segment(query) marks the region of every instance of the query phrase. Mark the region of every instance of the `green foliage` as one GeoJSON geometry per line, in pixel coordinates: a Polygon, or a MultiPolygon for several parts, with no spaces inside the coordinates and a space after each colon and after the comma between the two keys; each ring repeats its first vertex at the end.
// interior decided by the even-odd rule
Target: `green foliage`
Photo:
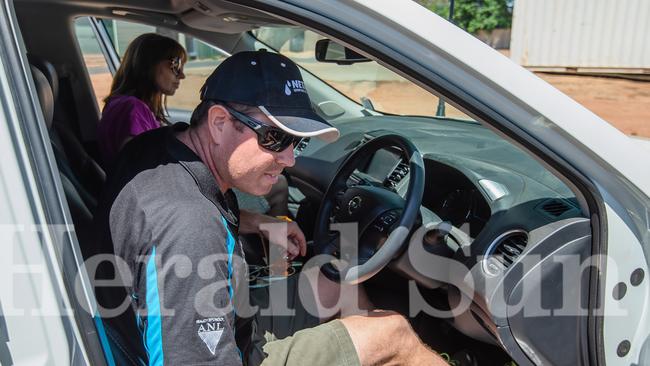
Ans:
{"type": "Polygon", "coordinates": [[[420,4],[430,10],[434,12],[445,19],[448,18],[449,10],[449,0],[415,0],[420,4]]]}
{"type": "MultiPolygon", "coordinates": [[[[510,28],[512,19],[511,8],[512,0],[455,0],[453,22],[460,27],[471,33],[475,33],[481,30],[489,31],[496,28],[510,28]]],[[[442,17],[447,18],[449,14],[449,0],[415,0],[419,3],[442,17]]]]}

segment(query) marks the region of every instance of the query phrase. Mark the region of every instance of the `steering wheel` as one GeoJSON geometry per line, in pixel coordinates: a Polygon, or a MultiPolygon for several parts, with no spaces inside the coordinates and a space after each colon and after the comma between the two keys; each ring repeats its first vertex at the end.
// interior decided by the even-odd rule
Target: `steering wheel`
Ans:
{"type": "Polygon", "coordinates": [[[315,255],[339,256],[350,264],[345,268],[338,268],[330,262],[324,264],[321,268],[322,273],[328,278],[334,281],[351,284],[364,282],[376,274],[404,249],[410,233],[419,215],[425,182],[425,172],[422,155],[414,145],[404,137],[394,134],[378,136],[360,146],[349,155],[340,167],[331,182],[325,194],[318,212],[314,234],[315,255]],[[403,162],[408,161],[410,174],[407,192],[405,198],[386,188],[368,185],[355,185],[348,187],[347,181],[354,171],[367,161],[376,151],[393,146],[400,150],[400,156],[403,162]],[[343,238],[329,230],[331,222],[340,223],[358,223],[358,251],[351,254],[347,251],[357,243],[348,243],[350,238],[343,238]]]}

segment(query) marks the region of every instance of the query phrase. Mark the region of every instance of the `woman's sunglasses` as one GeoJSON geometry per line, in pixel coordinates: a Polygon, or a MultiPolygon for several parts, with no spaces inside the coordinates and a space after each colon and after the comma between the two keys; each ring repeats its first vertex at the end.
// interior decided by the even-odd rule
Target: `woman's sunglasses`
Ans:
{"type": "Polygon", "coordinates": [[[259,146],[270,151],[277,152],[283,151],[293,145],[293,147],[297,146],[303,138],[289,134],[278,128],[267,125],[224,104],[223,106],[227,109],[232,116],[255,132],[257,134],[259,146]]]}
{"type": "Polygon", "coordinates": [[[173,74],[177,77],[183,72],[183,66],[181,57],[175,57],[170,60],[171,64],[171,70],[173,74]]]}

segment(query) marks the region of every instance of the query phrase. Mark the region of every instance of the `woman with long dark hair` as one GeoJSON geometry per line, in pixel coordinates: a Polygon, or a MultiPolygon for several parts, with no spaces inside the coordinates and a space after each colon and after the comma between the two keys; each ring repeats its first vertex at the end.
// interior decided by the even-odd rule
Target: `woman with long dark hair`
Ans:
{"type": "Polygon", "coordinates": [[[99,148],[105,164],[111,164],[119,151],[131,138],[143,132],[169,124],[166,114],[166,97],[173,95],[180,84],[180,80],[184,79],[183,67],[187,59],[187,54],[183,47],[173,39],[152,33],[148,33],[139,36],[130,43],[124,55],[122,62],[113,79],[109,96],[104,99],[105,103],[98,129],[99,148]]]}

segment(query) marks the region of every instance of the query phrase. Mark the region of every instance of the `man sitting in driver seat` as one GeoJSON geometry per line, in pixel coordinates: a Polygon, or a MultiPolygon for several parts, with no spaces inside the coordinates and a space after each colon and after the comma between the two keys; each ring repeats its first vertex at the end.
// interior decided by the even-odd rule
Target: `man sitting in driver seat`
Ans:
{"type": "MultiPolygon", "coordinates": [[[[341,308],[343,318],[324,322],[319,314],[309,314],[297,299],[295,282],[288,281],[289,294],[288,305],[295,307],[289,321],[272,324],[272,329],[263,329],[257,317],[245,321],[251,308],[242,305],[240,295],[248,290],[245,264],[238,234],[260,232],[260,224],[278,222],[275,218],[238,210],[232,187],[254,195],[267,194],[284,168],[295,164],[292,148],[302,137],[318,137],[330,142],[338,138],[339,132],[314,112],[297,66],[286,57],[268,52],[241,52],[223,61],[207,80],[201,91],[201,102],[192,115],[191,125],[180,123],[151,131],[134,138],[121,152],[96,217],[101,228],[101,252],[116,254],[117,272],[125,287],[96,287],[105,322],[122,336],[126,347],[151,365],[257,365],[351,365],[398,364],[421,365],[445,363],[419,340],[404,317],[392,312],[372,311],[356,316],[341,308]],[[117,312],[110,310],[124,304],[117,312]]],[[[306,253],[305,237],[294,222],[287,225],[287,259],[306,253]]],[[[316,297],[320,299],[339,294],[340,286],[314,272],[316,297]]],[[[112,274],[99,272],[101,277],[110,278],[112,274]]]]}

